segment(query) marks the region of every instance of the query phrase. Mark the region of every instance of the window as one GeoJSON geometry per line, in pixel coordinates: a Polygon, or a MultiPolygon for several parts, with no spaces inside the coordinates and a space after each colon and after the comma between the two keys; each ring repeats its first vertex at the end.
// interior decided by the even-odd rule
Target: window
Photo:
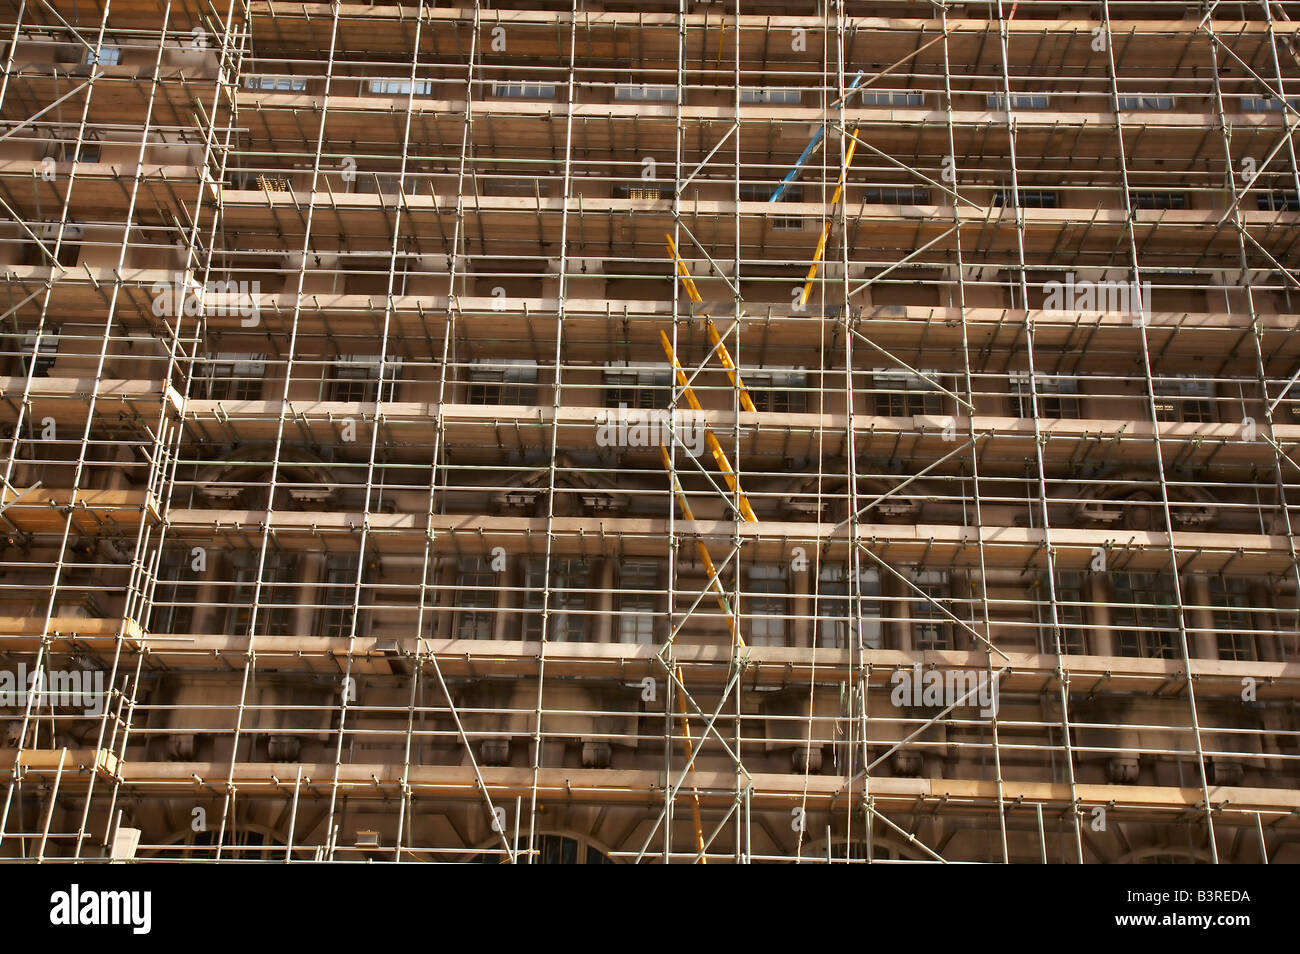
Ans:
{"type": "Polygon", "coordinates": [[[1145,110],[1171,110],[1175,107],[1173,97],[1157,95],[1119,95],[1118,100],[1120,111],[1145,110]]]}
{"type": "Polygon", "coordinates": [[[456,613],[455,618],[454,637],[458,639],[491,639],[493,631],[493,615],[490,611],[496,607],[497,575],[492,569],[489,562],[482,559],[459,560],[458,569],[458,590],[454,596],[456,613]]]}
{"type": "Polygon", "coordinates": [[[746,615],[748,624],[748,640],[752,646],[784,646],[788,644],[786,621],[788,613],[786,597],[789,590],[787,571],[785,565],[755,565],[748,568],[748,590],[750,597],[746,615]]]}
{"type": "Polygon", "coordinates": [[[662,102],[676,102],[676,87],[670,84],[645,84],[643,85],[620,85],[615,87],[615,101],[662,102]]]}
{"type": "Polygon", "coordinates": [[[866,90],[855,94],[862,106],[869,106],[923,107],[924,103],[924,92],[915,91],[866,90]]]}
{"type": "Polygon", "coordinates": [[[790,231],[798,231],[803,229],[805,225],[805,220],[800,217],[777,217],[769,220],[773,230],[790,231]]]}
{"type": "Polygon", "coordinates": [[[843,566],[828,566],[822,568],[819,578],[817,621],[819,646],[838,649],[848,648],[850,608],[848,574],[843,566]]]}
{"type": "MultiPolygon", "coordinates": [[[[1047,109],[1049,105],[1049,97],[1044,94],[1020,94],[1012,93],[1011,98],[1011,105],[1013,109],[1047,109]]],[[[986,95],[986,105],[988,109],[1006,110],[1006,94],[998,93],[986,95]]]]}
{"type": "Polygon", "coordinates": [[[1125,656],[1173,659],[1177,653],[1176,610],[1172,586],[1166,574],[1129,573],[1115,573],[1113,577],[1114,600],[1113,617],[1116,629],[1119,654],[1125,656]]]}
{"type": "Polygon", "coordinates": [[[260,607],[257,617],[257,635],[288,635],[293,613],[289,607],[294,601],[294,588],[290,584],[295,583],[296,553],[268,551],[265,555],[262,567],[260,596],[257,590],[258,566],[258,553],[242,552],[235,555],[232,569],[234,585],[226,591],[230,593],[225,630],[226,634],[242,636],[249,634],[255,601],[260,607]]]}
{"type": "MultiPolygon", "coordinates": [[[[1240,98],[1240,107],[1242,111],[1252,112],[1281,111],[1284,107],[1281,99],[1274,97],[1245,96],[1240,98]]],[[[1300,97],[1287,97],[1287,104],[1294,108],[1300,107],[1300,97]]]]}
{"type": "Polygon", "coordinates": [[[199,367],[196,379],[196,392],[211,400],[256,400],[260,398],[266,368],[263,354],[217,353],[199,367]]]}
{"type": "Polygon", "coordinates": [[[1256,194],[1257,209],[1261,211],[1300,211],[1300,196],[1295,192],[1270,192],[1256,194]]]}
{"type": "Polygon", "coordinates": [[[532,198],[538,194],[540,184],[538,179],[515,178],[484,174],[475,177],[476,187],[482,195],[499,196],[522,196],[532,198]]]}
{"type": "MultiPolygon", "coordinates": [[[[1057,611],[1056,617],[1060,628],[1061,650],[1067,654],[1086,654],[1088,650],[1084,625],[1085,579],[1083,573],[1067,571],[1059,573],[1056,589],[1057,611]]],[[[1046,651],[1052,653],[1056,652],[1050,629],[1045,629],[1046,651]]],[[[1044,605],[1044,622],[1050,622],[1050,608],[1044,605]]],[[[1047,594],[1043,592],[1042,597],[1046,598],[1047,594]]]]}
{"type": "MultiPolygon", "coordinates": [[[[245,77],[245,87],[250,90],[296,92],[307,91],[307,79],[303,77],[287,76],[258,75],[245,77]]],[[[382,81],[372,81],[372,92],[375,92],[373,83],[382,81]]]]}
{"type": "Polygon", "coordinates": [[[1129,197],[1132,208],[1137,209],[1188,209],[1188,198],[1185,193],[1164,191],[1130,191],[1129,197]]]}
{"type": "Polygon", "coordinates": [[[333,380],[331,381],[330,398],[335,401],[358,402],[370,399],[369,367],[362,363],[344,362],[333,366],[333,380]]]}
{"type": "MultiPolygon", "coordinates": [[[[742,184],[739,189],[739,200],[743,202],[770,202],[773,194],[777,191],[777,187],[759,184],[742,184]]],[[[778,201],[783,202],[799,202],[803,201],[802,187],[787,185],[783,191],[778,201]]]]}
{"type": "Polygon", "coordinates": [[[747,104],[763,104],[800,105],[802,98],[802,90],[794,87],[743,87],[740,94],[740,102],[747,104]]]}
{"type": "Polygon", "coordinates": [[[1252,615],[1247,611],[1250,605],[1249,580],[1239,577],[1226,577],[1217,576],[1210,579],[1210,592],[1220,660],[1244,661],[1257,659],[1252,615]]]}
{"type": "Polygon", "coordinates": [[[84,232],[82,225],[69,222],[62,226],[57,222],[33,223],[32,231],[45,246],[45,251],[35,242],[29,242],[26,252],[27,259],[23,264],[39,266],[47,266],[49,262],[49,253],[53,253],[57,244],[57,261],[67,269],[78,265],[84,232]]]}
{"type": "Polygon", "coordinates": [[[511,82],[505,83],[493,83],[491,87],[491,95],[497,98],[520,99],[555,99],[555,84],[545,83],[511,82]]]}
{"type": "Polygon", "coordinates": [[[1038,416],[1048,419],[1080,419],[1081,413],[1077,380],[1071,378],[1040,376],[1035,379],[1039,404],[1039,415],[1033,415],[1031,408],[1031,388],[1028,374],[1015,374],[1011,378],[1015,414],[1020,417],[1031,417],[1038,416]]]}
{"type": "Polygon", "coordinates": [[[925,415],[937,415],[943,413],[943,395],[931,381],[939,381],[940,375],[934,371],[925,371],[926,378],[910,372],[890,371],[876,368],[873,372],[873,385],[877,392],[875,396],[875,414],[894,417],[925,415]]]}
{"type": "MultiPolygon", "coordinates": [[[[536,864],[597,865],[615,863],[590,843],[559,834],[537,834],[533,840],[535,855],[530,862],[536,864]]],[[[480,864],[508,863],[508,856],[503,852],[499,854],[479,854],[473,861],[480,864]]],[[[516,852],[528,852],[528,839],[522,836],[516,844],[516,852]]]]}
{"type": "Polygon", "coordinates": [[[911,579],[913,584],[926,598],[912,590],[913,598],[910,604],[912,624],[913,648],[917,651],[944,650],[951,649],[951,626],[947,616],[936,603],[940,604],[950,599],[950,581],[947,571],[913,571],[911,579]]]}
{"type": "Polygon", "coordinates": [[[757,411],[773,413],[805,413],[807,408],[806,374],[800,370],[760,370],[742,371],[741,378],[757,411]]]}
{"type": "Polygon", "coordinates": [[[604,406],[608,408],[624,407],[642,409],[666,408],[670,402],[672,377],[669,371],[642,369],[621,369],[615,370],[605,370],[603,374],[604,380],[604,406]]]}
{"type": "Polygon", "coordinates": [[[1249,112],[1280,111],[1283,107],[1281,100],[1275,97],[1266,97],[1246,96],[1240,98],[1240,107],[1242,111],[1249,112]]]}
{"type": "Polygon", "coordinates": [[[863,197],[865,202],[873,204],[900,205],[917,205],[929,203],[929,191],[923,188],[903,187],[876,187],[864,189],[863,197]]]}
{"type": "Polygon", "coordinates": [[[858,608],[862,630],[863,645],[869,649],[882,649],[882,625],[881,621],[882,605],[882,592],[878,569],[873,568],[865,568],[859,567],[859,593],[861,597],[858,608]]]}
{"type": "Polygon", "coordinates": [[[629,184],[616,184],[613,189],[613,198],[640,200],[652,200],[669,199],[673,197],[674,191],[671,186],[660,186],[647,181],[629,184]]]}
{"type": "Polygon", "coordinates": [[[467,394],[467,403],[475,405],[526,405],[535,403],[538,368],[534,362],[508,359],[481,359],[469,370],[469,384],[467,394]]]}
{"type": "Polygon", "coordinates": [[[21,372],[34,377],[47,377],[55,362],[59,346],[59,330],[56,326],[40,336],[38,351],[37,344],[37,335],[33,333],[22,336],[19,352],[21,372]]]}
{"type": "Polygon", "coordinates": [[[1200,379],[1189,376],[1180,376],[1174,379],[1157,379],[1153,381],[1155,392],[1155,404],[1157,420],[1164,422],[1208,423],[1214,421],[1214,405],[1215,385],[1212,380],[1200,379]]]}
{"type": "Polygon", "coordinates": [[[381,359],[379,355],[342,355],[330,368],[331,378],[327,381],[329,400],[343,402],[370,402],[378,400],[393,401],[402,364],[401,358],[387,358],[383,363],[385,387],[381,396],[379,386],[381,359]]]}
{"type": "MultiPolygon", "coordinates": [[[[1059,208],[1059,192],[1047,190],[1031,190],[1023,189],[1018,191],[1019,207],[1024,208],[1059,208]]],[[[1000,190],[994,193],[994,205],[1000,207],[1012,205],[1011,190],[1000,190]]]]}
{"type": "Polygon", "coordinates": [[[432,94],[432,82],[428,80],[390,79],[371,79],[369,83],[369,92],[374,95],[410,95],[427,96],[432,94]]]}
{"type": "Polygon", "coordinates": [[[328,637],[350,636],[354,614],[353,607],[359,561],[355,555],[336,555],[327,557],[323,574],[321,600],[326,607],[322,610],[318,635],[328,637]]]}
{"type": "Polygon", "coordinates": [[[121,65],[122,50],[118,47],[112,46],[102,46],[97,54],[92,50],[86,50],[85,59],[86,65],[108,67],[121,65]]]}
{"type": "MultiPolygon", "coordinates": [[[[550,584],[549,617],[546,636],[549,641],[586,641],[588,588],[590,584],[590,565],[586,560],[577,558],[564,559],[552,557],[550,561],[550,584]]],[[[533,611],[526,616],[525,639],[539,640],[542,633],[542,614],[546,579],[544,559],[529,560],[527,572],[526,608],[533,611]]]]}
{"type": "Polygon", "coordinates": [[[186,633],[191,631],[198,584],[203,574],[192,569],[193,557],[190,546],[166,546],[160,555],[148,624],[149,633],[186,633]]]}
{"type": "Polygon", "coordinates": [[[655,563],[625,563],[620,568],[620,595],[617,640],[623,643],[654,644],[656,640],[655,593],[658,588],[659,567],[655,563]]]}
{"type": "Polygon", "coordinates": [[[101,145],[97,142],[83,142],[78,152],[75,142],[69,142],[62,145],[56,157],[61,161],[70,163],[74,161],[85,163],[96,163],[100,161],[102,153],[101,145]]]}
{"type": "MultiPolygon", "coordinates": [[[[851,648],[851,633],[858,629],[849,591],[849,573],[844,566],[824,566],[819,575],[819,595],[817,615],[818,646],[838,649],[851,648]]],[[[859,597],[856,613],[860,616],[863,647],[878,650],[882,645],[881,604],[881,589],[878,571],[873,568],[859,567],[859,597]]]]}

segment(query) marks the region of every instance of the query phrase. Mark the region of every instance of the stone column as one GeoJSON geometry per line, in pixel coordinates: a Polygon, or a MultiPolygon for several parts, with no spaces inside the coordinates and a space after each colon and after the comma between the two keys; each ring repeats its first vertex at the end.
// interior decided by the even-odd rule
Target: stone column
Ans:
{"type": "Polygon", "coordinates": [[[297,581],[305,586],[297,590],[293,598],[297,605],[293,612],[293,622],[292,631],[294,635],[303,636],[316,635],[314,629],[317,610],[312,604],[319,602],[320,590],[316,585],[321,580],[324,563],[324,554],[317,552],[308,552],[303,554],[297,581]]]}
{"type": "Polygon", "coordinates": [[[224,627],[223,614],[227,612],[226,608],[212,605],[221,600],[214,585],[208,578],[194,590],[195,608],[192,626],[196,633],[219,633],[224,627]]]}
{"type": "Polygon", "coordinates": [[[433,595],[430,601],[432,607],[433,617],[431,632],[432,638],[452,638],[455,634],[456,607],[464,596],[453,589],[459,582],[459,572],[456,559],[439,559],[433,569],[432,574],[434,582],[433,595]]]}
{"type": "Polygon", "coordinates": [[[522,618],[516,614],[512,614],[507,611],[516,606],[516,587],[510,584],[513,578],[524,573],[522,567],[524,558],[512,554],[507,556],[506,567],[497,574],[498,587],[493,624],[493,640],[522,639],[522,618]],[[515,564],[520,564],[517,572],[515,564]]]}
{"type": "Polygon", "coordinates": [[[815,626],[814,621],[808,618],[812,615],[813,605],[811,594],[811,562],[800,570],[791,570],[790,578],[791,592],[795,598],[786,604],[792,606],[794,614],[797,618],[793,621],[791,645],[802,648],[810,648],[813,644],[815,626]]]}
{"type": "Polygon", "coordinates": [[[882,573],[880,577],[882,596],[896,598],[884,604],[889,607],[889,615],[898,618],[882,623],[882,641],[886,648],[892,648],[905,652],[913,651],[913,632],[910,620],[911,616],[910,596],[914,595],[908,587],[891,575],[882,573]]]}
{"type": "Polygon", "coordinates": [[[1116,654],[1116,641],[1112,625],[1112,616],[1109,603],[1110,597],[1109,583],[1103,574],[1094,574],[1087,578],[1085,589],[1087,601],[1096,604],[1088,608],[1085,617],[1092,627],[1087,632],[1091,644],[1089,648],[1092,654],[1106,656],[1116,654]]]}
{"type": "Polygon", "coordinates": [[[592,574],[593,578],[599,580],[596,604],[597,613],[592,630],[592,641],[599,643],[608,643],[618,639],[614,624],[614,596],[613,591],[615,576],[615,561],[607,557],[597,561],[592,574]]]}
{"type": "MultiPolygon", "coordinates": [[[[1255,642],[1259,660],[1271,662],[1286,661],[1281,641],[1282,637],[1271,635],[1255,635],[1255,642]]],[[[1266,584],[1257,582],[1248,587],[1250,605],[1260,607],[1273,605],[1274,595],[1266,584]]],[[[1252,615],[1256,629],[1266,628],[1272,630],[1278,629],[1276,614],[1252,615]]]]}
{"type": "Polygon", "coordinates": [[[1200,574],[1190,574],[1183,579],[1184,619],[1189,630],[1188,637],[1188,646],[1190,654],[1195,658],[1214,660],[1219,658],[1216,626],[1213,612],[1209,609],[1210,597],[1207,577],[1200,574]],[[1187,608],[1189,604],[1199,608],[1187,608]]]}

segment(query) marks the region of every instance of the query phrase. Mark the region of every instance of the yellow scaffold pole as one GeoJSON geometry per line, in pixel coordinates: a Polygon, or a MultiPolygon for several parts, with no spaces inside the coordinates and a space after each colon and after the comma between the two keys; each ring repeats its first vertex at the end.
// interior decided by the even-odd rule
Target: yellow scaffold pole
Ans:
{"type": "MultiPolygon", "coordinates": [[[[714,323],[708,315],[700,315],[709,341],[737,392],[742,409],[751,413],[757,410],[714,323]]],[[[719,606],[727,618],[734,647],[745,647],[737,618],[730,605],[712,559],[703,541],[697,537],[695,541],[698,554],[711,582],[711,588],[719,606]]],[[[740,486],[738,477],[712,430],[705,426],[704,433],[708,447],[729,488],[736,494],[741,515],[746,522],[759,522],[740,486]]],[[[668,335],[660,330],[661,343],[690,407],[700,413],[702,408],[676,355],[668,335]]],[[[674,665],[674,674],[681,689],[677,694],[678,709],[682,727],[686,759],[689,764],[695,752],[684,698],[684,679],[679,665],[674,665]]],[[[707,863],[698,789],[691,786],[691,808],[694,840],[700,864],[707,863]]],[[[666,234],[668,248],[689,297],[696,304],[702,303],[702,298],[671,236],[666,234]]],[[[670,475],[673,492],[685,520],[695,521],[694,515],[684,491],[674,472],[667,448],[660,446],[663,465],[670,475]]]]}
{"type": "MultiPolygon", "coordinates": [[[[822,228],[811,265],[806,277],[806,281],[798,302],[800,308],[806,305],[811,293],[813,282],[825,253],[825,249],[833,219],[828,217],[822,228]]],[[[857,144],[856,127],[850,131],[850,141],[845,158],[845,163],[841,171],[831,200],[832,214],[842,195],[847,171],[853,159],[857,144]]]]}
{"type": "MultiPolygon", "coordinates": [[[[711,587],[719,606],[727,617],[729,628],[735,644],[743,648],[745,644],[740,634],[735,616],[730,606],[710,555],[703,541],[697,538],[695,542],[698,553],[712,583],[711,587]]],[[[685,520],[695,521],[694,514],[677,478],[672,472],[671,461],[666,448],[661,445],[661,456],[665,468],[671,475],[674,495],[682,511],[685,520]]]]}
{"type": "MultiPolygon", "coordinates": [[[[697,551],[712,583],[712,588],[719,605],[726,615],[734,646],[744,646],[736,618],[727,600],[716,570],[707,549],[702,540],[696,538],[697,551]]],[[[686,759],[689,764],[693,756],[693,744],[684,697],[684,680],[679,664],[674,664],[674,673],[680,688],[677,694],[678,706],[683,732],[686,759]]],[[[692,802],[691,806],[694,838],[701,864],[706,862],[698,789],[692,785],[691,794],[692,802]]],[[[661,445],[661,458],[671,477],[674,493],[685,519],[694,521],[694,515],[683,491],[672,470],[671,462],[667,449],[661,445]]],[[[669,642],[675,641],[673,636],[669,642]]]]}
{"type": "MultiPolygon", "coordinates": [[[[706,427],[704,431],[706,442],[730,489],[737,494],[740,513],[746,522],[759,522],[746,497],[740,487],[737,476],[733,470],[725,453],[713,432],[706,427]]],[[[688,379],[677,359],[669,339],[665,332],[660,329],[661,343],[687,399],[693,410],[701,412],[702,408],[695,394],[688,384],[688,379]]]]}
{"type": "MultiPolygon", "coordinates": [[[[734,387],[738,388],[740,404],[743,410],[753,413],[756,409],[751,398],[729,353],[722,341],[716,326],[708,315],[700,315],[709,340],[734,387]]],[[[666,235],[668,251],[673,258],[679,275],[691,301],[697,304],[702,303],[702,299],[685,263],[681,258],[671,235],[666,235]]]]}
{"type": "MultiPolygon", "coordinates": [[[[707,864],[698,790],[693,784],[691,791],[691,807],[694,839],[700,864],[707,864]]],[[[689,764],[693,756],[693,746],[683,690],[679,689],[676,694],[683,732],[686,759],[689,764]]],[[[675,665],[674,672],[680,688],[685,686],[679,664],[675,665]]]]}

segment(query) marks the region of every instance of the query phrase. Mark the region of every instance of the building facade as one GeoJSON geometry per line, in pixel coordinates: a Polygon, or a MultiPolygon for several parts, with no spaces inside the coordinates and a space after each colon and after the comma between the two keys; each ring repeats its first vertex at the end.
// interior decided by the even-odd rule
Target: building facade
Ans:
{"type": "Polygon", "coordinates": [[[1300,504],[1299,281],[1300,4],[520,0],[496,4],[6,0],[0,23],[0,308],[0,595],[0,858],[574,863],[1295,861],[1300,853],[1296,504],[1300,504]]]}

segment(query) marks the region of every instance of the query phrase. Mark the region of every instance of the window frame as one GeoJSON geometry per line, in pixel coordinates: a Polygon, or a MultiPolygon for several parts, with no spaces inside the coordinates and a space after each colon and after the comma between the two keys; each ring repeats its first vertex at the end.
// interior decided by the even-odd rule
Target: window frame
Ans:
{"type": "MultiPolygon", "coordinates": [[[[876,416],[896,417],[941,416],[946,412],[945,393],[919,375],[912,372],[882,368],[872,369],[872,393],[876,416]],[[888,390],[884,390],[887,385],[893,386],[888,390]]],[[[921,372],[930,377],[942,381],[943,373],[931,368],[922,368],[921,372]]]]}
{"type": "Polygon", "coordinates": [[[1156,415],[1157,421],[1165,423],[1214,423],[1216,419],[1215,409],[1216,385],[1213,380],[1191,375],[1175,375],[1173,382],[1167,379],[1172,376],[1165,375],[1162,379],[1153,379],[1156,415]]]}
{"type": "Polygon", "coordinates": [[[785,565],[764,563],[746,566],[746,592],[748,600],[744,615],[748,624],[747,638],[750,645],[783,647],[788,646],[790,633],[788,623],[791,593],[789,572],[785,565]]]}
{"type": "Polygon", "coordinates": [[[517,359],[485,359],[474,359],[467,370],[466,391],[466,404],[478,406],[499,406],[506,405],[529,406],[537,404],[539,368],[537,362],[517,359]]]}
{"type": "Polygon", "coordinates": [[[489,90],[491,98],[514,100],[554,100],[556,96],[556,84],[538,81],[489,81],[489,90]]]}
{"type": "MultiPolygon", "coordinates": [[[[1050,96],[1044,93],[1023,93],[1011,92],[1011,109],[1042,110],[1050,108],[1051,103],[1050,96]]],[[[1007,101],[1006,94],[1002,92],[986,94],[986,108],[992,110],[1007,111],[1007,101]]]]}
{"type": "Polygon", "coordinates": [[[88,66],[113,67],[120,66],[123,52],[121,46],[102,44],[97,52],[92,49],[87,49],[83,61],[83,65],[88,66]]]}
{"type": "Polygon", "coordinates": [[[1112,609],[1112,626],[1115,636],[1117,655],[1138,658],[1176,659],[1178,654],[1176,616],[1178,608],[1175,602],[1172,581],[1165,582],[1166,573],[1118,572],[1111,575],[1112,609]],[[1124,596],[1130,596],[1133,602],[1125,601],[1124,596]]]}
{"type": "Polygon", "coordinates": [[[260,400],[266,371],[265,353],[216,352],[204,358],[195,379],[207,400],[260,400]]]}
{"type": "Polygon", "coordinates": [[[367,78],[367,87],[368,95],[377,96],[396,96],[401,95],[412,96],[432,96],[433,80],[386,77],[367,78]]]}
{"type": "Polygon", "coordinates": [[[308,81],[306,77],[297,76],[289,74],[253,74],[245,76],[245,89],[250,91],[263,92],[306,92],[308,87],[308,81]]]}
{"type": "Polygon", "coordinates": [[[1037,393],[1038,407],[1035,414],[1028,414],[1031,396],[1029,372],[1020,372],[1011,374],[1009,381],[1012,393],[1013,407],[1017,417],[1057,420],[1077,420],[1082,418],[1081,396],[1077,377],[1070,376],[1035,374],[1034,383],[1037,393]]]}
{"type": "Polygon", "coordinates": [[[741,379],[744,383],[756,410],[761,413],[774,413],[788,414],[807,413],[809,395],[806,370],[802,368],[760,368],[741,371],[741,379]]]}
{"type": "Polygon", "coordinates": [[[1212,616],[1215,628],[1217,659],[1232,661],[1252,661],[1260,659],[1252,613],[1242,611],[1250,609],[1250,582],[1246,578],[1215,576],[1210,578],[1209,589],[1212,616]]]}
{"type": "Polygon", "coordinates": [[[657,645],[659,629],[658,601],[660,565],[649,562],[620,563],[618,571],[620,597],[614,637],[616,642],[627,644],[657,645]]]}
{"type": "Polygon", "coordinates": [[[928,596],[928,600],[918,595],[916,590],[908,589],[909,613],[913,651],[949,651],[955,648],[953,644],[952,623],[935,605],[952,599],[952,576],[947,570],[915,569],[909,575],[909,582],[928,596]]]}
{"type": "Polygon", "coordinates": [[[668,84],[659,84],[647,83],[645,84],[616,84],[614,91],[614,101],[619,102],[665,102],[676,103],[677,97],[676,85],[668,84]]]}
{"type": "Polygon", "coordinates": [[[742,86],[740,90],[740,101],[742,105],[792,105],[797,106],[802,104],[803,91],[800,87],[784,86],[768,86],[754,87],[742,86]]]}
{"type": "Polygon", "coordinates": [[[1117,98],[1119,111],[1157,110],[1168,111],[1175,109],[1175,100],[1173,96],[1165,94],[1119,94],[1117,98]]]}
{"type": "MultiPolygon", "coordinates": [[[[591,609],[588,605],[592,581],[592,564],[589,559],[580,557],[554,558],[550,560],[549,589],[552,597],[547,611],[550,618],[547,625],[547,641],[591,642],[591,609]]],[[[523,639],[530,641],[540,640],[542,625],[540,612],[543,607],[542,588],[542,574],[547,567],[544,558],[534,558],[527,561],[525,567],[525,609],[535,611],[526,614],[523,639]]]]}
{"type": "Polygon", "coordinates": [[[370,354],[341,354],[329,364],[330,377],[325,380],[327,400],[343,403],[376,403],[394,400],[403,364],[403,358],[370,354]],[[381,387],[380,375],[381,363],[383,380],[381,387]]]}
{"type": "Polygon", "coordinates": [[[468,558],[457,561],[457,589],[454,593],[454,617],[452,627],[452,639],[491,639],[493,635],[499,588],[498,573],[492,569],[489,561],[482,558],[468,558]]]}

